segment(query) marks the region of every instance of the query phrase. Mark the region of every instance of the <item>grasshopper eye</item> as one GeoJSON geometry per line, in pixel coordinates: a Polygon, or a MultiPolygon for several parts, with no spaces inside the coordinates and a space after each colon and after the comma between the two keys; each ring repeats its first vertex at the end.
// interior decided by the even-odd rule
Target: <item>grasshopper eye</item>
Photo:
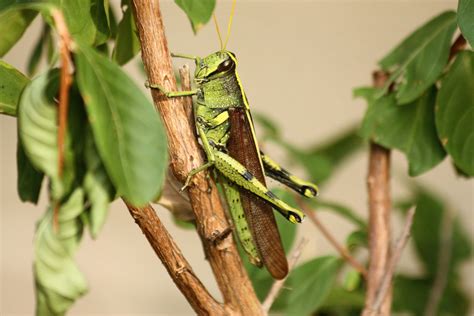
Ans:
{"type": "Polygon", "coordinates": [[[232,59],[228,59],[226,60],[220,64],[219,65],[217,69],[217,72],[225,72],[231,69],[235,66],[235,64],[232,59]]]}

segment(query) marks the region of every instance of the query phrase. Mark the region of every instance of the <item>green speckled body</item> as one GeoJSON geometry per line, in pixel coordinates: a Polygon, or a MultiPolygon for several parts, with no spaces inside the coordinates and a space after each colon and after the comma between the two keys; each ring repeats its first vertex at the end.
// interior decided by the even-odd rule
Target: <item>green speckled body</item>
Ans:
{"type": "Polygon", "coordinates": [[[241,90],[235,73],[230,73],[224,76],[219,77],[209,81],[201,83],[200,89],[202,93],[197,99],[198,104],[202,104],[209,108],[216,109],[228,109],[232,107],[245,107],[241,90]]]}

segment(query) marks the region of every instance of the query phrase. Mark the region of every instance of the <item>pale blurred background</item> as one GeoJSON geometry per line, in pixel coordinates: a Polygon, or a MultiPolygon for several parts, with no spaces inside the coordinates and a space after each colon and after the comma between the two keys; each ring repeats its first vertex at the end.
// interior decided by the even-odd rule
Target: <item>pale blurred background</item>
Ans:
{"type": "MultiPolygon", "coordinates": [[[[376,68],[376,61],[405,36],[428,19],[446,9],[456,9],[457,1],[243,1],[238,1],[233,29],[228,48],[236,53],[239,61],[239,72],[253,110],[265,114],[280,124],[285,138],[300,146],[306,146],[325,139],[360,121],[365,110],[364,102],[352,98],[352,87],[371,84],[371,72],[376,68]]],[[[97,241],[93,241],[86,235],[77,254],[77,260],[89,283],[90,292],[73,306],[70,315],[186,315],[193,314],[187,303],[171,281],[159,260],[121,202],[117,201],[112,206],[108,220],[97,241]]],[[[36,221],[45,209],[47,197],[43,194],[38,206],[21,203],[16,192],[16,119],[1,116],[1,175],[0,189],[1,207],[1,292],[0,315],[33,315],[34,301],[32,266],[33,250],[32,243],[36,221]]],[[[219,48],[213,24],[209,24],[195,37],[192,32],[186,16],[172,1],[162,1],[162,11],[171,51],[203,56],[219,48]]],[[[450,162],[446,161],[418,179],[446,198],[460,214],[464,228],[472,239],[474,235],[473,205],[474,181],[455,178],[450,162]]],[[[351,206],[364,216],[367,211],[365,178],[367,171],[367,153],[360,152],[337,172],[320,193],[326,198],[340,201],[351,206]]],[[[200,242],[193,231],[185,231],[174,226],[167,211],[157,207],[157,212],[171,232],[198,275],[214,294],[219,295],[204,257],[200,242]]],[[[6,61],[24,71],[30,51],[41,29],[37,19],[16,47],[5,57],[6,61]]],[[[305,249],[302,260],[335,251],[307,220],[301,227],[298,235],[310,238],[310,243],[305,249]]],[[[323,221],[341,242],[353,227],[333,214],[321,214],[323,221]]],[[[464,284],[471,296],[474,291],[474,266],[472,261],[462,269],[464,284]]],[[[399,269],[415,272],[421,268],[413,264],[413,251],[408,247],[405,251],[399,269]]],[[[407,164],[403,155],[395,151],[393,158],[395,175],[406,174],[407,164]]],[[[231,2],[218,1],[217,12],[221,25],[226,25],[231,2]]],[[[144,81],[134,60],[126,67],[141,86],[144,81]]],[[[394,181],[393,189],[396,196],[406,192],[399,181],[394,181]]],[[[394,234],[399,235],[400,217],[394,216],[394,234]]],[[[270,147],[272,155],[282,157],[277,148],[270,147]]],[[[119,0],[112,0],[115,6],[119,0]]]]}

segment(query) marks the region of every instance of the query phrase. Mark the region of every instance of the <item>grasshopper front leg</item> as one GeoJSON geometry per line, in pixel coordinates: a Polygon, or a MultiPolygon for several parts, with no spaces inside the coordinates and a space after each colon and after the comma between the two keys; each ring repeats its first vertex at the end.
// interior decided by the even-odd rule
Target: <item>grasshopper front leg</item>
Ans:
{"type": "Polygon", "coordinates": [[[198,89],[193,90],[183,91],[167,91],[165,88],[158,84],[153,84],[146,81],[145,83],[145,87],[148,88],[156,89],[163,93],[164,94],[169,98],[176,97],[190,96],[194,95],[198,93],[198,89]]]}
{"type": "Polygon", "coordinates": [[[303,180],[297,177],[282,167],[268,156],[260,151],[261,156],[262,160],[264,166],[265,174],[270,177],[285,185],[299,193],[307,197],[314,197],[318,195],[318,187],[314,184],[303,180]]]}
{"type": "MultiPolygon", "coordinates": [[[[148,79],[145,83],[145,87],[148,88],[157,89],[167,96],[168,98],[175,97],[191,96],[197,94],[198,90],[197,89],[193,90],[183,91],[168,91],[162,86],[158,84],[149,83],[148,79]]],[[[181,54],[173,54],[172,52],[171,56],[181,58],[193,60],[197,63],[202,59],[198,58],[200,57],[181,54]]]]}

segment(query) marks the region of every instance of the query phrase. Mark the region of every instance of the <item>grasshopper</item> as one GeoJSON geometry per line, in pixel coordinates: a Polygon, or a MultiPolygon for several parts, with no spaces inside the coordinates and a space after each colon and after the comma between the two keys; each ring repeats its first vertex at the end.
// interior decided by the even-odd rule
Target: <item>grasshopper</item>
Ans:
{"type": "Polygon", "coordinates": [[[196,66],[194,79],[197,89],[188,91],[167,91],[160,85],[146,82],[147,87],[159,90],[168,97],[196,96],[194,111],[196,128],[208,161],[189,173],[183,189],[189,185],[193,175],[213,166],[217,172],[219,181],[223,188],[239,240],[251,263],[260,267],[264,265],[274,278],[281,279],[288,274],[288,265],[272,210],[274,208],[292,223],[301,223],[305,214],[281,200],[266,187],[264,174],[276,180],[307,197],[314,197],[319,193],[316,185],[297,178],[259,150],[248,102],[237,71],[237,60],[235,54],[226,50],[221,40],[221,50],[202,58],[195,56],[172,54],[172,56],[194,60],[196,66]]]}

